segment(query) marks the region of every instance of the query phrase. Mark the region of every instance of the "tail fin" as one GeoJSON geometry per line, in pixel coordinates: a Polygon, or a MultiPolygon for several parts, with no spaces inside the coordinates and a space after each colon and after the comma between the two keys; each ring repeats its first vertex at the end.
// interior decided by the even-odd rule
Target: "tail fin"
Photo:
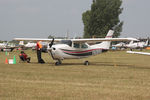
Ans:
{"type": "Polygon", "coordinates": [[[145,43],[145,46],[148,46],[149,42],[149,41],[148,39],[145,43]]]}
{"type": "Polygon", "coordinates": [[[131,43],[132,45],[134,41],[133,40],[129,42],[129,46],[131,43]]]}
{"type": "MultiPolygon", "coordinates": [[[[111,41],[104,41],[99,44],[94,45],[97,46],[100,48],[105,49],[109,49],[111,44],[111,41]]],[[[109,30],[105,38],[112,38],[114,31],[113,30],[109,30]]]]}
{"type": "Polygon", "coordinates": [[[109,30],[105,38],[112,38],[114,31],[113,30],[109,30]]]}
{"type": "Polygon", "coordinates": [[[24,41],[21,41],[20,40],[19,45],[23,46],[21,45],[24,45],[24,41]]]}

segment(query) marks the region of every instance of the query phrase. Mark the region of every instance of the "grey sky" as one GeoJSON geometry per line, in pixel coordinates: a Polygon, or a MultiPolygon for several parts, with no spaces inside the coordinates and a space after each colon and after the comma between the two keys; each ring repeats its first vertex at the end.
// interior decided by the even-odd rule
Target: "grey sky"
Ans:
{"type": "MultiPolygon", "coordinates": [[[[0,40],[10,40],[14,38],[15,37],[36,37],[47,38],[51,33],[51,35],[60,36],[65,36],[68,29],[71,37],[78,36],[82,36],[83,32],[82,13],[90,8],[92,1],[93,0],[0,0],[0,40]]],[[[146,37],[148,36],[150,32],[149,30],[150,22],[149,23],[150,13],[147,12],[150,8],[149,3],[150,5],[150,0],[123,0],[123,9],[124,7],[123,13],[120,17],[120,19],[124,21],[124,25],[122,35],[122,37],[132,37],[130,36],[137,37],[146,37]],[[143,33],[145,34],[140,34],[143,33]]]]}
{"type": "Polygon", "coordinates": [[[123,36],[126,37],[150,37],[150,14],[149,12],[150,8],[149,3],[150,5],[150,0],[123,0],[123,5],[122,5],[124,9],[122,15],[121,14],[120,19],[124,21],[123,31],[122,34],[122,38],[123,36]]]}

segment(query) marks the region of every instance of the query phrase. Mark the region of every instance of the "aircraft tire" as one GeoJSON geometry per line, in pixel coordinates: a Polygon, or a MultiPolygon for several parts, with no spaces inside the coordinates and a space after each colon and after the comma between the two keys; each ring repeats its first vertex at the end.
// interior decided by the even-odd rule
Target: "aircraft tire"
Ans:
{"type": "Polygon", "coordinates": [[[85,60],[84,65],[88,66],[90,64],[88,63],[90,62],[86,61],[85,60]]]}
{"type": "Polygon", "coordinates": [[[55,63],[56,67],[57,66],[61,64],[58,62],[55,63]]]}

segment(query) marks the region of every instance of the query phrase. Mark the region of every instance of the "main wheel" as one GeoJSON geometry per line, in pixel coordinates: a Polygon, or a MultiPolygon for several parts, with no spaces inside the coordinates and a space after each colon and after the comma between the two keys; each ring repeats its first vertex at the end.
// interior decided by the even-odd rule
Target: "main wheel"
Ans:
{"type": "Polygon", "coordinates": [[[55,64],[56,66],[60,65],[60,62],[56,62],[55,64]]]}
{"type": "Polygon", "coordinates": [[[85,60],[84,65],[88,66],[90,64],[88,63],[90,62],[86,61],[85,60]]]}

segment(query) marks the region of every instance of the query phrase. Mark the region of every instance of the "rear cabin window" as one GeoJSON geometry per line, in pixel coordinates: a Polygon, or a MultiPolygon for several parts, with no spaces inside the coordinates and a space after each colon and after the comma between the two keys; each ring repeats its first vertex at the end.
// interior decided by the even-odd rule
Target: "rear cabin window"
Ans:
{"type": "Polygon", "coordinates": [[[88,48],[87,44],[83,43],[74,43],[73,47],[74,45],[74,48],[88,48]]]}
{"type": "Polygon", "coordinates": [[[74,43],[74,48],[80,48],[80,44],[78,43],[74,43]]]}

